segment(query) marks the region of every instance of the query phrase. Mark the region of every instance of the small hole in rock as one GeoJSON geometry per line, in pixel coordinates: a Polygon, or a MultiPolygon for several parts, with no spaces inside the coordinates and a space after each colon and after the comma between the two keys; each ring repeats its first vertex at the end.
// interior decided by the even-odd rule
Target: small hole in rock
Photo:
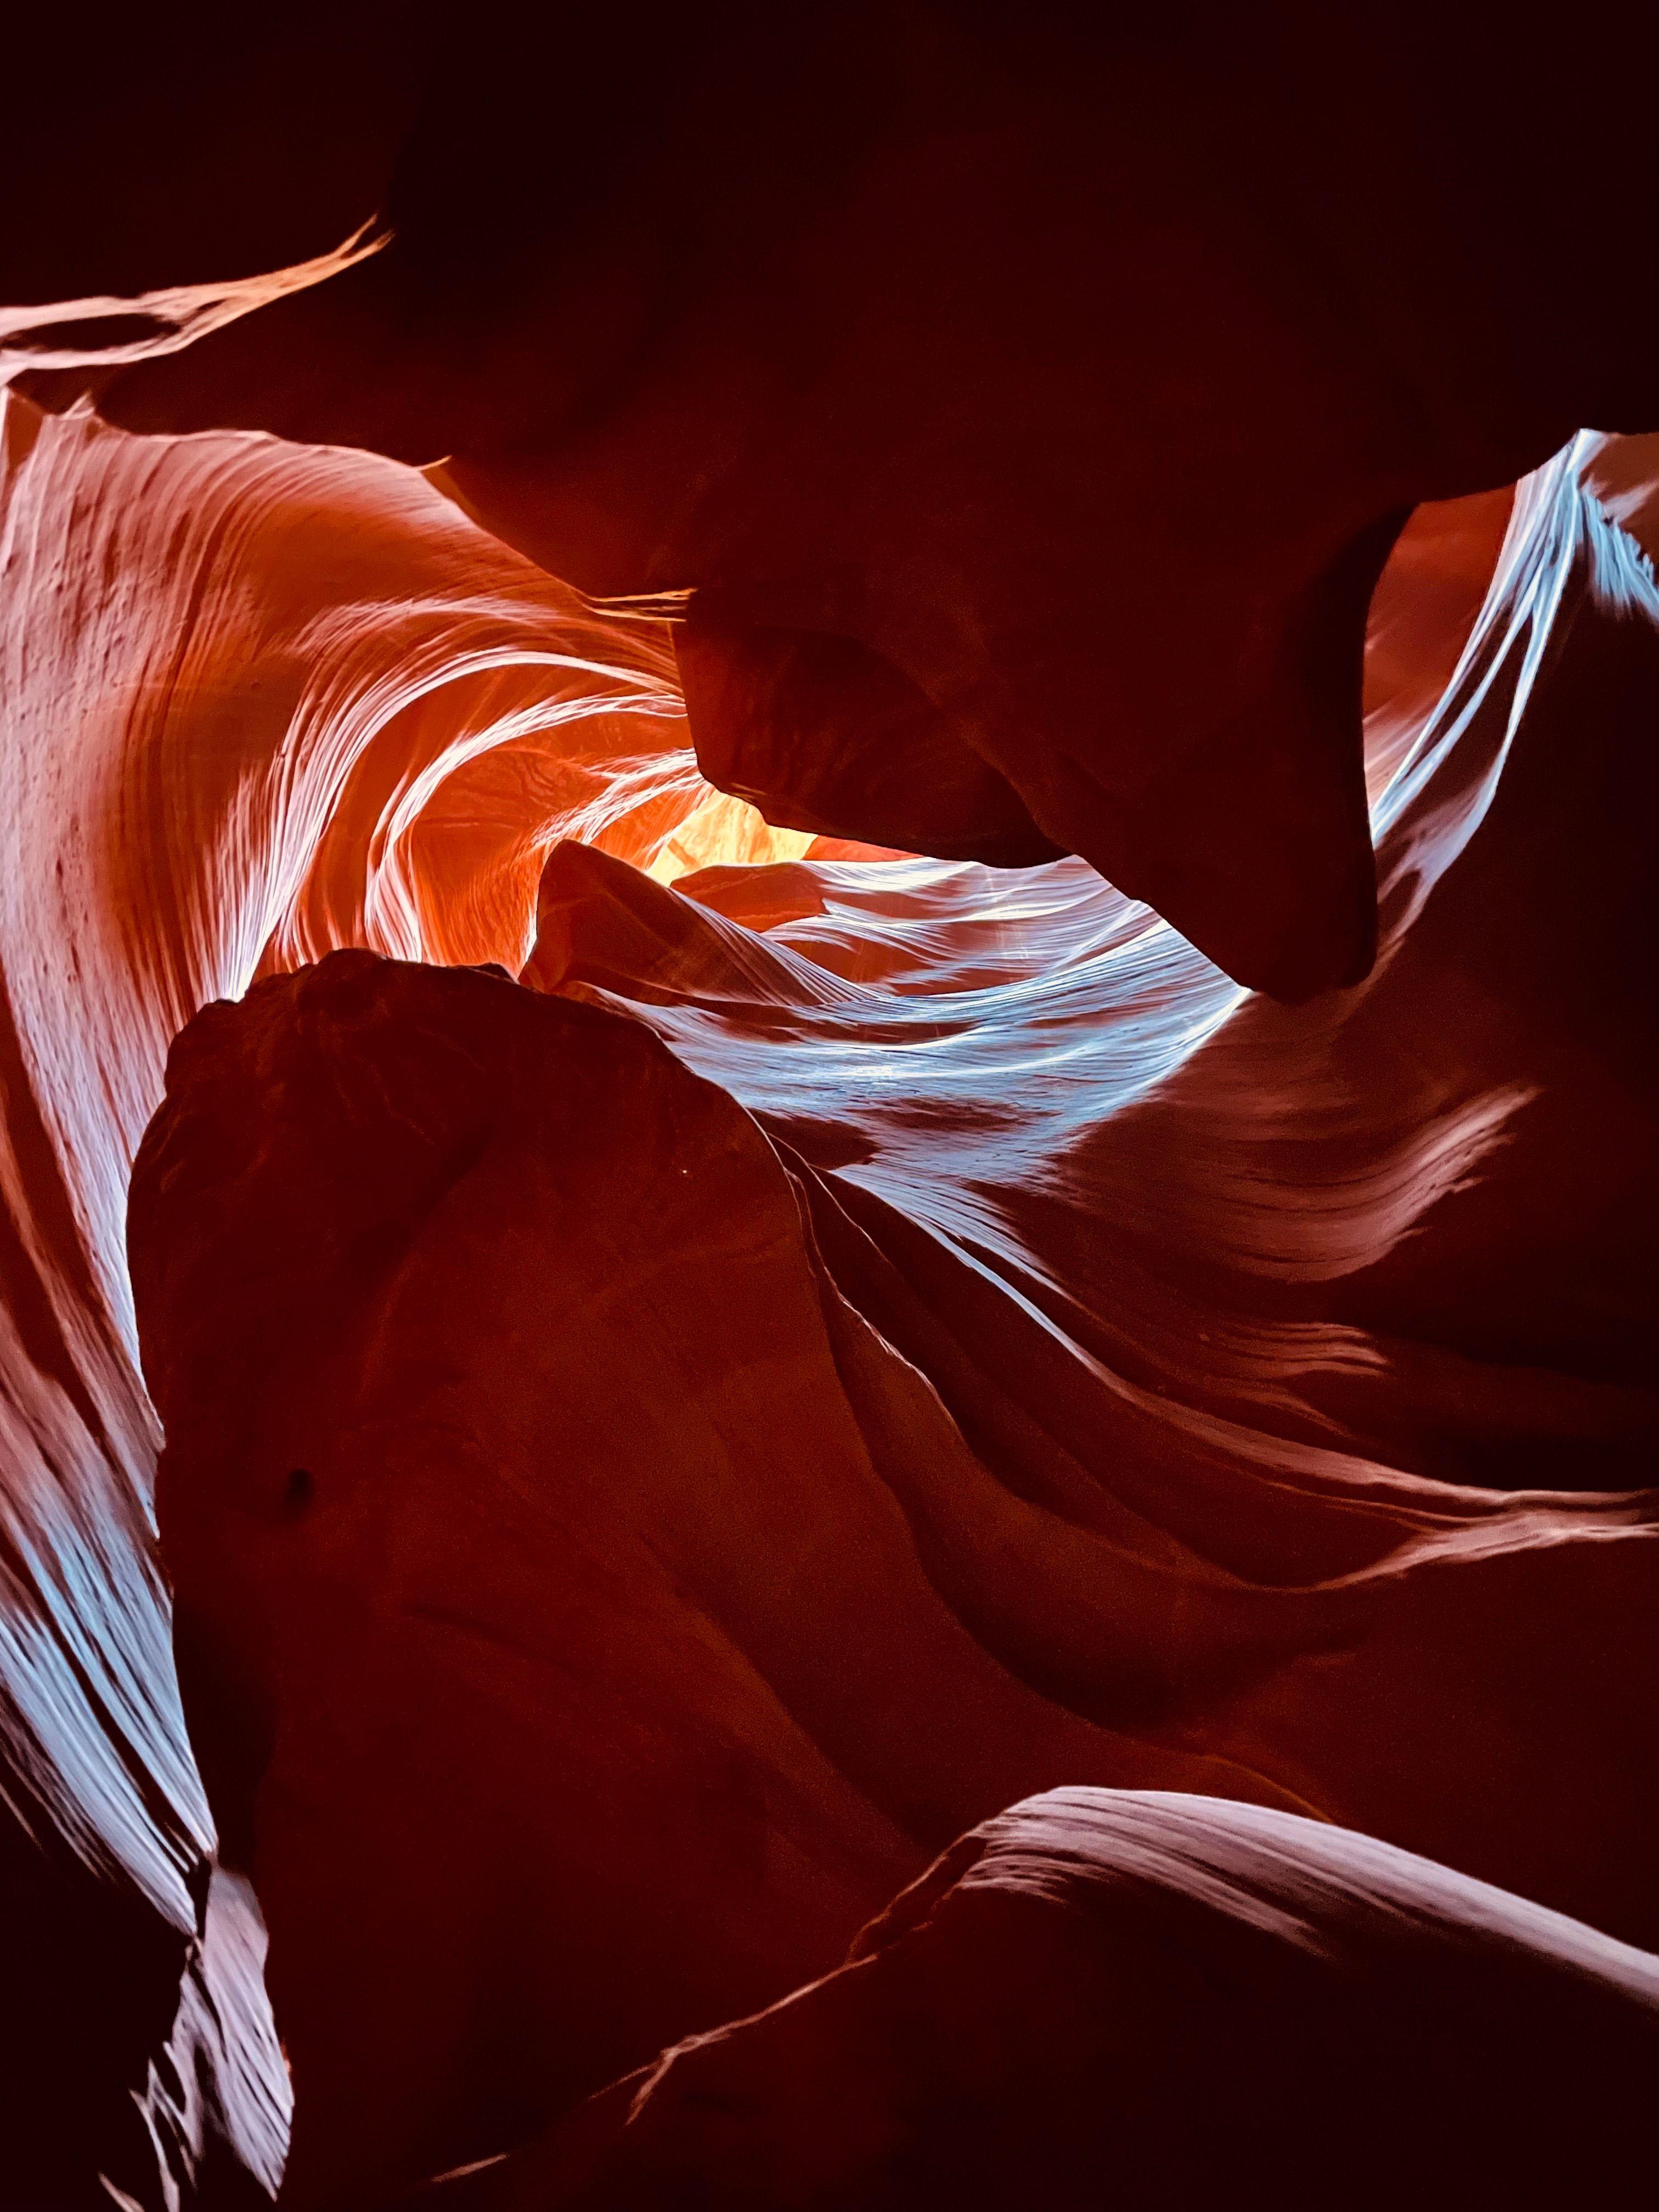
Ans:
{"type": "Polygon", "coordinates": [[[289,1473],[285,1487],[285,1503],[289,1511],[296,1514],[303,1510],[310,1503],[314,1493],[314,1480],[309,1470],[297,1467],[289,1473]]]}

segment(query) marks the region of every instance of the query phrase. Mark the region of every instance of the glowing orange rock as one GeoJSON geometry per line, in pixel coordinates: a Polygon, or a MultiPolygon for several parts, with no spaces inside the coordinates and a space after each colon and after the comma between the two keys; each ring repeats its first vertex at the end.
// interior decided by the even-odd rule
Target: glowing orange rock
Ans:
{"type": "Polygon", "coordinates": [[[15,2186],[96,2191],[99,2163],[130,2194],[154,2196],[155,2160],[210,2170],[214,2132],[229,2127],[237,2160],[274,2180],[282,2163],[288,2094],[258,1982],[257,1920],[234,1885],[206,1911],[211,1826],[179,1711],[148,1500],[158,1430],[138,1376],[123,1241],[128,1164],[161,1092],[167,1042],[200,1004],[244,991],[254,973],[357,939],[440,958],[522,957],[545,841],[574,830],[669,877],[692,861],[777,850],[763,823],[696,775],[660,626],[609,622],[489,538],[412,471],[362,455],[306,453],[260,437],[138,440],[89,418],[46,417],[13,393],[5,400],[0,495],[5,727],[0,750],[0,1076],[8,1104],[0,1135],[1,1607],[7,1884],[14,1960],[56,1959],[60,1999],[40,1998],[40,2040],[3,2084],[15,2186]],[[52,2057],[51,2006],[91,1985],[104,1988],[80,2075],[52,2057]],[[176,2073],[159,2045],[186,1966],[197,2019],[181,2021],[176,2073]],[[143,2099],[161,2149],[149,2144],[132,2098],[143,2099]]]}
{"type": "MultiPolygon", "coordinates": [[[[1362,760],[1361,676],[1367,601],[1413,504],[1503,484],[1543,462],[1583,422],[1626,432],[1659,423],[1653,310],[1631,277],[1659,248],[1645,149],[1613,132],[1571,176],[1538,153],[1559,131],[1558,89],[1498,9],[1184,9],[1134,26],[1081,9],[767,10],[739,5],[467,24],[421,53],[424,92],[386,185],[385,252],[99,386],[101,404],[137,428],[241,422],[435,463],[493,531],[594,592],[688,593],[686,685],[704,763],[793,826],[1009,862],[1076,850],[1252,986],[1297,1000],[1365,974],[1376,934],[1362,760]],[[545,86],[583,84],[548,128],[545,86]]],[[[1655,54],[1651,9],[1625,0],[1606,28],[1634,76],[1655,54]]]]}
{"type": "MultiPolygon", "coordinates": [[[[1627,1931],[1647,1925],[1650,1503],[1629,1492],[1652,1413],[1639,1367],[1650,1304],[1638,1263],[1647,1112],[1638,727],[1652,698],[1651,581],[1559,472],[1525,494],[1510,563],[1460,684],[1380,809],[1389,966],[1372,991],[1289,1017],[1240,995],[1194,952],[1073,862],[1019,878],[905,861],[878,872],[812,865],[808,829],[775,837],[696,776],[660,624],[600,613],[507,551],[407,468],[245,436],[145,440],[9,401],[6,409],[3,823],[5,1306],[6,1730],[31,1812],[129,1888],[114,1921],[132,1977],[98,2052],[134,2064],[173,1965],[194,1949],[182,2039],[228,2104],[246,2096],[237,2155],[269,2175],[280,2158],[284,2086],[258,2006],[258,1942],[234,1884],[206,1909],[208,1822],[174,1704],[145,1506],[155,1425],[137,1380],[121,1239],[128,1160],[160,1093],[166,1044],[200,1004],[349,942],[434,960],[520,963],[544,856],[572,836],[611,860],[562,854],[549,878],[536,980],[621,997],[760,1116],[811,1212],[836,1390],[884,1431],[912,1543],[969,1680],[1006,1680],[1004,1720],[962,1754],[981,1800],[940,1784],[923,1820],[858,1784],[848,1821],[895,1831],[822,1908],[814,1960],[761,1932],[752,1986],[710,1935],[698,2011],[669,1991],[617,2036],[628,2052],[824,1962],[902,1857],[1022,1789],[1082,1778],[1289,1793],[1627,1931]],[[708,872],[678,901],[632,876],[783,854],[787,869],[708,872]]],[[[459,2074],[426,2111],[384,2079],[390,2163],[453,2114],[458,2135],[519,2131],[559,2089],[510,2073],[459,2074]]],[[[185,2166],[225,2116],[158,2077],[147,2105],[185,2166]]],[[[1644,465],[1617,450],[1579,457],[1640,529],[1644,465]]],[[[909,1711],[888,1741],[918,1773],[962,1747],[909,1711]]],[[[75,1931],[69,1886],[53,1897],[69,1977],[91,1972],[105,1922],[75,1931]]],[[[1415,633],[1387,682],[1412,743],[1424,643],[1415,633]]],[[[505,1823],[516,1779],[462,1716],[449,1735],[497,1778],[505,1823]]],[[[249,1846],[222,1746],[213,1789],[235,1849],[249,1846]]],[[[352,1766],[319,1736],[319,1802],[352,1766]]],[[[215,1602],[272,1571],[257,1543],[215,1602]]],[[[215,1397],[211,1375],[173,1392],[170,1419],[215,1397]]],[[[808,1415],[762,1425],[820,1443],[817,1387],[808,1415]]],[[[805,1670],[840,1694],[845,1644],[805,1670]]],[[[367,1674],[363,1715],[406,1695],[367,1674]]],[[[665,1667],[670,1707],[697,1674],[665,1667]]]]}

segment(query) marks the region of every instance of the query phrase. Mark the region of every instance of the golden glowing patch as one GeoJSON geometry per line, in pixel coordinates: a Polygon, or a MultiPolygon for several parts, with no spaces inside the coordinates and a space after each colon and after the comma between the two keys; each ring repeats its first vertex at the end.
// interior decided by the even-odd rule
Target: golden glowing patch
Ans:
{"type": "Polygon", "coordinates": [[[647,871],[655,881],[667,885],[692,871],[715,866],[754,866],[799,860],[816,842],[812,833],[772,826],[746,801],[713,790],[665,841],[647,871]]]}

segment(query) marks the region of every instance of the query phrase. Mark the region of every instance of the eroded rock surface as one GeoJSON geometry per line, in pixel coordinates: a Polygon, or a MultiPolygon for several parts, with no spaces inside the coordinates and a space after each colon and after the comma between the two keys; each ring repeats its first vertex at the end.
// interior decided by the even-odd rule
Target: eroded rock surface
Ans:
{"type": "MultiPolygon", "coordinates": [[[[250,71],[245,43],[190,42],[230,142],[168,147],[155,195],[158,274],[252,276],[273,239],[240,145],[312,135],[303,208],[384,218],[385,252],[329,266],[182,352],[145,302],[94,300],[52,332],[20,331],[14,365],[40,359],[56,404],[94,386],[111,417],[149,430],[239,423],[434,464],[490,530],[591,592],[692,593],[683,663],[699,755],[784,823],[1009,863],[1073,850],[1161,911],[1238,979],[1294,1000],[1364,975],[1376,939],[1359,706],[1367,599],[1411,507],[1511,482],[1584,425],[1628,432],[1659,424],[1650,268],[1659,219],[1642,132],[1611,127],[1562,157],[1559,85],[1500,9],[1177,6],[1149,19],[1075,7],[872,4],[781,12],[742,0],[607,17],[356,3],[340,14],[334,70],[250,71]],[[217,188],[221,237],[240,220],[250,261],[209,268],[199,202],[217,188]],[[357,143],[341,134],[340,82],[364,118],[357,143]]],[[[1622,0],[1602,26],[1630,82],[1651,70],[1652,10],[1622,0]]],[[[128,127],[119,99],[57,118],[95,167],[128,127]]],[[[301,53],[319,35],[305,10],[290,35],[301,53]]],[[[87,260],[69,223],[64,268],[87,260]]]]}
{"type": "MultiPolygon", "coordinates": [[[[1452,559],[1444,620],[1424,623],[1443,549],[1420,518],[1376,600],[1365,781],[1382,869],[1382,963],[1373,985],[1290,1012],[1245,998],[1191,946],[1078,863],[827,869],[811,834],[865,801],[872,830],[1012,863],[1057,757],[1082,749],[1133,836],[1121,872],[1243,972],[1324,888],[1371,866],[1356,811],[1358,603],[1382,493],[1496,480],[1653,351],[1612,315],[1556,323],[1516,287],[1513,371],[1455,426],[1443,477],[1371,376],[1364,313],[1343,329],[1212,283],[1205,222],[1170,254],[1115,240],[1155,303],[1192,290],[1192,327],[1245,329],[1262,349],[1186,349],[1240,403],[1164,439],[1135,410],[1168,329],[1139,327],[1124,445],[1088,395],[997,423],[986,330],[1006,325],[940,258],[896,324],[913,338],[892,434],[841,404],[866,374],[878,296],[804,308],[827,415],[742,378],[724,507],[664,535],[661,498],[689,483],[680,432],[640,443],[641,393],[681,391],[677,336],[581,453],[495,418],[511,364],[492,358],[433,451],[466,448],[441,496],[410,469],[245,434],[143,437],[8,398],[3,466],[0,1649],[9,1952],[33,2041],[0,2083],[14,2185],[257,2196],[282,2163],[287,2101],[250,1894],[222,1872],[185,1741],[148,1518],[155,1442],[121,1246],[128,1170],[168,1046],[202,1004],[343,945],[518,969],[556,837],[532,980],[601,1001],[633,1042],[591,1066],[592,1153],[507,1112],[520,1021],[540,1022],[562,1066],[613,1032],[528,1014],[501,979],[464,978],[469,1012],[329,1015],[298,986],[255,1002],[150,1284],[180,1365],[166,1411],[181,1442],[168,1476],[190,1712],[228,1854],[255,1865],[303,2094],[295,2202],[494,2147],[665,2039],[815,1972],[928,1850],[1021,1790],[1080,1779],[1310,1805],[1584,1917],[1651,1941],[1651,997],[1648,920],[1654,601],[1634,550],[1578,495],[1577,474],[1653,544],[1650,462],[1579,447],[1520,492],[1516,528],[1470,656],[1435,712],[1496,550],[1492,514],[1452,559]],[[610,516],[706,588],[678,635],[709,762],[809,826],[775,833],[710,793],[682,741],[669,629],[681,601],[599,611],[489,537],[456,499],[551,557],[601,556],[587,530],[610,516]],[[1012,689],[986,696],[1021,757],[1018,779],[916,681],[919,668],[1012,689]],[[562,1249],[545,1224],[578,1205],[588,1252],[546,1302],[578,1317],[556,1360],[537,1315],[541,1263],[493,1256],[562,1249]],[[828,610],[750,589],[784,523],[842,595],[828,610]],[[1192,788],[1179,759],[1243,696],[1273,723],[1192,788]],[[953,377],[994,431],[960,469],[933,444],[953,377]],[[606,1470],[544,1514],[549,1431],[606,1470]],[[1346,827],[1327,853],[1310,767],[1335,763],[1346,827]],[[1026,495],[1056,454],[1080,479],[1039,517],[1026,495]],[[315,1031],[289,1067],[275,1009],[312,1006],[315,1031]],[[981,617],[986,658],[958,657],[941,609],[981,617]]],[[[426,378],[331,349],[314,303],[367,301],[444,229],[442,194],[402,216],[414,250],[244,288],[240,367],[217,343],[107,398],[179,426],[211,418],[248,367],[394,413],[426,378]]],[[[1577,304],[1615,299],[1632,226],[1584,234],[1553,169],[1522,161],[1582,252],[1543,258],[1577,304]]],[[[135,317],[142,349],[237,304],[234,282],[135,317]]],[[[811,293],[835,253],[787,224],[759,270],[803,271],[811,293]]],[[[979,147],[946,195],[960,211],[1032,143],[979,147]]],[[[927,252],[914,163],[889,265],[927,252]]],[[[1437,336],[1425,360],[1468,370],[1494,357],[1437,336]]],[[[1234,207],[1222,243],[1259,229],[1266,203],[1234,207]]]]}
{"type": "Polygon", "coordinates": [[[1020,879],[960,867],[710,872],[673,894],[571,846],[551,855],[528,981],[632,1011],[753,1109],[795,1167],[824,1261],[848,1302],[933,1382],[959,1441],[888,1449],[893,1483],[988,1644],[1073,1701],[1146,1734],[1239,1758],[1325,1814],[1632,1937],[1653,1942],[1655,1520],[1650,1097],[1655,1010],[1642,942],[1653,802],[1650,753],[1632,741],[1659,688],[1659,605],[1644,556],[1587,499],[1528,488],[1481,620],[1449,693],[1376,803],[1388,932],[1374,977],[1301,1011],[1243,999],[1194,950],[1073,862],[1020,879]],[[986,1568],[969,1497],[992,1496],[1020,1571],[986,1568]],[[964,1448],[1018,1504],[939,1474],[964,1448]]]}
{"type": "Polygon", "coordinates": [[[1195,1797],[1069,1789],[1024,1802],[966,1836],[860,1936],[840,1971],[758,2017],[678,2047],[520,2156],[421,2199],[428,2212],[678,2212],[715,2204],[736,2212],[1015,2212],[1015,2208],[1200,2208],[1232,2200],[1301,2208],[1619,2203],[1639,2191],[1659,2039],[1659,1962],[1572,1922],[1364,1837],[1264,1809],[1195,1797]]]}
{"type": "MultiPolygon", "coordinates": [[[[527,993],[505,979],[341,955],[198,1017],[171,1054],[168,1097],[136,1165],[130,1239],[146,1373],[168,1433],[157,1490],[185,1697],[227,1856],[252,1875],[270,1930],[270,1987],[297,2084],[293,2202],[404,2180],[518,2132],[686,2032],[753,2008],[833,1963],[854,1929],[932,1849],[1009,1796],[1067,1778],[1285,1796],[1226,1759],[1143,1742],[1042,1693],[975,1637],[875,1455],[861,1394],[884,1394],[884,1453],[943,1443],[967,1479],[975,1471],[923,1381],[830,1299],[791,1180],[754,1121],[629,1018],[527,993]]],[[[949,1492],[950,1459],[921,1476],[949,1492]]]]}

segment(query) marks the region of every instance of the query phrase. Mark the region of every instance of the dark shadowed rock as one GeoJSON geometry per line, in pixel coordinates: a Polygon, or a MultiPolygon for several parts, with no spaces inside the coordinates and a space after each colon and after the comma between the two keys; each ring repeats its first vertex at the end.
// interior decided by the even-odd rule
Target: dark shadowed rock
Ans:
{"type": "Polygon", "coordinates": [[[1659,2056],[1659,1961],[1554,1914],[1360,1836],[1264,1809],[1200,1798],[1066,1789],[1020,1804],[965,1837],[860,1936],[842,1970],[756,2018],[682,2045],[580,2113],[541,2145],[420,2199],[434,2212],[1067,2212],[1267,2203],[1310,2212],[1339,2203],[1374,2212],[1626,2203],[1640,2191],[1659,2056]]]}
{"type": "Polygon", "coordinates": [[[834,1963],[860,1921],[967,1819],[1066,1775],[1280,1794],[1226,1760],[1146,1746],[1051,1702],[983,1649],[935,1580],[846,1393],[796,1191],[760,1128],[635,1021],[473,973],[405,967],[354,952],[204,1012],[173,1048],[168,1095],[136,1166],[129,1234],[146,1373],[168,1432],[157,1495],[185,1703],[228,1858],[252,1875],[270,1930],[270,1986],[298,2099],[289,2195],[299,2205],[392,2185],[530,2129],[678,2036],[754,2008],[834,1963]]]}
{"type": "MultiPolygon", "coordinates": [[[[1500,9],[1180,6],[1141,15],[1054,5],[873,5],[781,10],[726,0],[696,13],[398,9],[377,79],[374,8],[344,11],[338,65],[368,120],[352,146],[325,68],[246,89],[229,55],[206,43],[202,105],[271,132],[287,109],[317,146],[307,203],[361,208],[381,173],[387,249],[171,356],[101,375],[103,408],[141,429],[241,423],[432,464],[495,533],[594,592],[696,594],[684,664],[699,755],[784,823],[1002,862],[1075,850],[1248,983],[1295,1001],[1363,976],[1375,951],[1375,897],[1362,798],[1359,686],[1367,601],[1400,520],[1414,503],[1509,483],[1584,424],[1629,431],[1659,422],[1650,287],[1659,213],[1642,132],[1586,126],[1565,151],[1556,75],[1500,9]]],[[[204,138],[194,169],[255,252],[269,236],[231,138],[204,138]]],[[[156,218],[176,257],[207,250],[185,154],[169,146],[156,218]]],[[[1630,82],[1653,60],[1652,10],[1623,0],[1601,25],[1630,82]]],[[[71,368],[36,385],[60,404],[88,380],[71,368]]],[[[93,162],[109,159],[96,130],[70,116],[93,162]]],[[[89,359],[125,333],[84,333],[89,359]]]]}

